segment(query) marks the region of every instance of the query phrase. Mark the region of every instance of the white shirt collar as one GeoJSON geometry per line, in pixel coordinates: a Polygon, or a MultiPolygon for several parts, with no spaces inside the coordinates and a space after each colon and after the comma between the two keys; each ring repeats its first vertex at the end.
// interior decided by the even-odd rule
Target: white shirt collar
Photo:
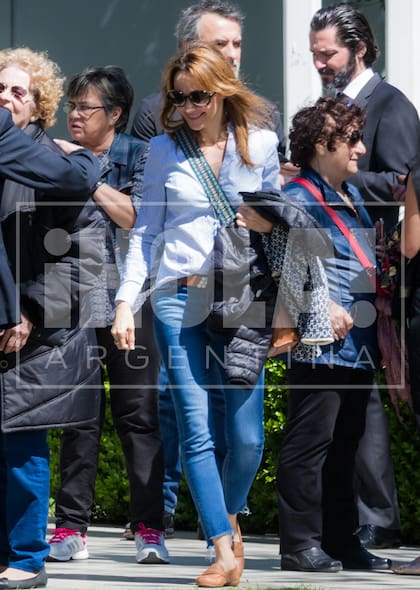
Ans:
{"type": "Polygon", "coordinates": [[[372,68],[367,68],[360,74],[355,78],[344,88],[343,93],[350,98],[354,100],[361,90],[374,75],[372,68]]]}

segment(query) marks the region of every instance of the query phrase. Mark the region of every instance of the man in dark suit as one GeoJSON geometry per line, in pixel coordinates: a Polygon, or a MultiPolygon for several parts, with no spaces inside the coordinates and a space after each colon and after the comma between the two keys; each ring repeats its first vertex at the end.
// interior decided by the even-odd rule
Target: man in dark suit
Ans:
{"type": "MultiPolygon", "coordinates": [[[[202,0],[183,10],[177,23],[175,32],[179,49],[188,42],[197,41],[202,41],[218,48],[230,61],[237,76],[239,75],[242,47],[242,24],[245,17],[238,6],[225,0],[202,0]]],[[[153,137],[163,132],[160,122],[161,98],[160,93],[153,93],[142,99],[134,119],[131,134],[141,139],[148,141],[153,137]]],[[[284,155],[286,147],[284,132],[279,111],[273,104],[272,123],[279,140],[279,157],[281,162],[287,161],[284,155]]]]}
{"type": "MultiPolygon", "coordinates": [[[[319,9],[313,16],[310,27],[310,48],[315,66],[321,77],[324,93],[331,95],[343,94],[365,110],[367,115],[363,136],[366,152],[359,160],[359,172],[347,180],[357,186],[365,200],[373,222],[382,218],[386,232],[398,221],[399,207],[394,198],[401,181],[409,171],[409,163],[415,155],[420,135],[419,119],[415,108],[403,93],[383,80],[371,67],[380,53],[372,31],[364,15],[350,4],[342,3],[319,9]]],[[[398,546],[400,539],[400,522],[398,502],[389,444],[389,436],[386,418],[377,387],[371,393],[367,414],[365,435],[360,442],[356,465],[359,517],[359,538],[366,547],[375,548],[398,546]]]]}
{"type": "MultiPolygon", "coordinates": [[[[0,108],[0,196],[3,191],[4,180],[9,179],[47,193],[53,192],[55,196],[69,194],[69,190],[75,195],[85,199],[92,191],[99,178],[99,167],[96,157],[86,150],[81,149],[67,142],[62,142],[64,147],[68,146],[69,156],[61,156],[36,143],[28,136],[14,126],[10,113],[5,108],[0,108]]],[[[20,323],[20,311],[18,307],[14,282],[4,246],[0,227],[0,331],[6,328],[20,323]]]]}

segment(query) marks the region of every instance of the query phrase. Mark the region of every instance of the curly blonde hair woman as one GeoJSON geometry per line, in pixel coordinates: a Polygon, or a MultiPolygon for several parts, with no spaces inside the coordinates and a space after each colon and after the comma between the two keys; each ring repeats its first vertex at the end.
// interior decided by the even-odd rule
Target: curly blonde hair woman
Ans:
{"type": "MultiPolygon", "coordinates": [[[[13,49],[7,49],[0,51],[0,72],[11,67],[17,68],[27,73],[29,77],[29,90],[33,100],[32,114],[30,119],[31,123],[37,121],[44,130],[54,125],[56,121],[56,113],[63,94],[64,76],[63,78],[59,67],[54,61],[50,60],[45,52],[37,52],[25,47],[13,49]]],[[[4,93],[4,86],[0,86],[0,94],[4,93]]]]}

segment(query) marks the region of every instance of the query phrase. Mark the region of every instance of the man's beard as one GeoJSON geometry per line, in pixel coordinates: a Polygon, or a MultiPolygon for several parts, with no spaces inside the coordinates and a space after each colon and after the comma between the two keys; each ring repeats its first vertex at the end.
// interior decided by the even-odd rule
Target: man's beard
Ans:
{"type": "Polygon", "coordinates": [[[345,69],[337,72],[328,68],[324,68],[318,71],[321,77],[323,89],[323,95],[325,96],[336,97],[338,91],[341,91],[348,85],[352,78],[356,67],[356,61],[354,56],[351,56],[345,69]]]}

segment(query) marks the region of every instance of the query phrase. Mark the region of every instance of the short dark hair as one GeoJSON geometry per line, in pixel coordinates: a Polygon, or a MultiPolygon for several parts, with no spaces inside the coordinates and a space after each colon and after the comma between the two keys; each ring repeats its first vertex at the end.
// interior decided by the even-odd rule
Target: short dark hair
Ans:
{"type": "Polygon", "coordinates": [[[186,8],[181,13],[176,26],[175,34],[179,47],[184,43],[186,43],[198,40],[199,34],[199,23],[202,16],[207,13],[215,13],[222,17],[238,22],[241,28],[245,17],[241,10],[236,4],[222,0],[202,0],[186,8]]]}
{"type": "Polygon", "coordinates": [[[365,120],[364,111],[354,103],[349,104],[347,96],[336,99],[328,97],[320,97],[313,106],[303,108],[293,117],[290,134],[289,132],[291,160],[294,164],[307,169],[316,153],[316,143],[324,143],[329,151],[335,151],[336,141],[347,134],[349,130],[353,131],[362,130],[365,120]]]}
{"type": "Polygon", "coordinates": [[[335,28],[338,40],[349,49],[352,54],[355,54],[361,42],[365,43],[366,49],[366,53],[363,58],[366,67],[370,67],[376,60],[379,56],[380,52],[372,30],[365,16],[356,8],[350,4],[344,2],[319,9],[312,18],[310,25],[310,30],[316,32],[329,27],[335,28]]]}
{"type": "Polygon", "coordinates": [[[117,106],[121,108],[121,114],[116,123],[115,130],[117,133],[124,132],[128,123],[134,93],[123,69],[117,66],[108,65],[103,67],[90,67],[77,74],[70,78],[67,85],[67,95],[70,99],[83,95],[93,88],[100,94],[106,112],[111,113],[113,108],[117,106]]]}

